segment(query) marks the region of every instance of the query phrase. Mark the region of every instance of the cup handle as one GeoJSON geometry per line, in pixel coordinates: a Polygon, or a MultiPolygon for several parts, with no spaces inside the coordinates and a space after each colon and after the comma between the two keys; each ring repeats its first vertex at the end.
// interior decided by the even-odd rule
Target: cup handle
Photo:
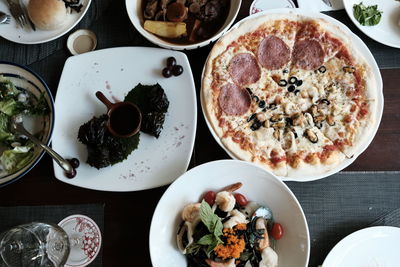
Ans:
{"type": "Polygon", "coordinates": [[[102,92],[98,91],[97,91],[95,95],[96,95],[96,96],[108,109],[109,111],[113,106],[114,104],[110,102],[107,98],[102,92]]]}

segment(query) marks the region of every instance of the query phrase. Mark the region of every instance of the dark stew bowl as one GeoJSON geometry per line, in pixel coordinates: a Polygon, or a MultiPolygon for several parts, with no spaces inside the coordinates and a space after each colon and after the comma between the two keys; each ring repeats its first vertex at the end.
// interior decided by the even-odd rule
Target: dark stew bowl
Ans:
{"type": "MultiPolygon", "coordinates": [[[[241,5],[242,0],[225,0],[229,8],[228,12],[225,12],[226,19],[219,21],[221,26],[213,30],[213,32],[204,34],[196,34],[199,36],[190,40],[192,28],[194,28],[194,19],[193,14],[189,11],[189,7],[187,7],[188,19],[183,22],[187,24],[187,33],[186,37],[172,38],[161,37],[146,30],[144,25],[146,21],[154,22],[159,19],[160,10],[152,10],[155,15],[150,19],[146,19],[144,15],[148,1],[159,1],[158,5],[159,7],[164,0],[139,0],[135,1],[129,0],[125,0],[128,15],[132,23],[138,32],[151,42],[161,47],[169,49],[180,50],[187,50],[196,49],[207,45],[221,37],[230,27],[236,18],[241,5]]],[[[204,29],[209,29],[211,24],[213,23],[201,22],[198,27],[201,28],[202,23],[205,25],[204,29]]],[[[170,5],[178,1],[173,0],[168,4],[170,5]]],[[[191,1],[185,1],[188,2],[197,2],[193,0],[191,1]]],[[[157,25],[153,25],[153,27],[157,27],[157,25]]],[[[224,10],[222,7],[220,10],[224,10]]]]}

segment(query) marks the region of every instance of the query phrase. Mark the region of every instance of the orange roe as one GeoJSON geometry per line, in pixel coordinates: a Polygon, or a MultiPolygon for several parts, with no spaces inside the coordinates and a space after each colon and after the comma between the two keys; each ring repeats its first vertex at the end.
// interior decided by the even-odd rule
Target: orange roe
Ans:
{"type": "Polygon", "coordinates": [[[217,245],[214,249],[216,256],[224,260],[226,259],[233,258],[239,258],[245,247],[245,242],[243,236],[239,236],[237,232],[239,230],[245,230],[246,228],[246,224],[238,224],[232,229],[228,228],[224,228],[223,231],[223,235],[226,239],[226,243],[217,245]]]}

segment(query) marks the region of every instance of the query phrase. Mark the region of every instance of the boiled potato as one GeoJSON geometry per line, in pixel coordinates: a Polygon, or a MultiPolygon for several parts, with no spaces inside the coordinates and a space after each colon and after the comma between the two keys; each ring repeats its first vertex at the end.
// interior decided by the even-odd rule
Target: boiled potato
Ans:
{"type": "Polygon", "coordinates": [[[187,36],[186,23],[182,22],[172,22],[156,21],[146,20],[144,24],[144,29],[152,33],[162,37],[169,38],[177,38],[181,36],[187,36]]]}

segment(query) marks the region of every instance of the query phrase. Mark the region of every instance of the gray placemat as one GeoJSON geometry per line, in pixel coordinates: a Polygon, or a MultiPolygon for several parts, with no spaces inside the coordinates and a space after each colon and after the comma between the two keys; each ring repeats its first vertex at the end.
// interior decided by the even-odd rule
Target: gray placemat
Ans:
{"type": "MultiPolygon", "coordinates": [[[[6,231],[14,226],[31,222],[36,221],[54,223],[58,224],[63,219],[71,215],[78,214],[86,215],[94,220],[101,230],[103,237],[104,235],[104,204],[85,204],[81,205],[73,205],[51,206],[24,206],[4,207],[0,207],[0,233],[6,231]]],[[[93,267],[102,267],[102,248],[95,260],[88,266],[93,267]]],[[[0,267],[3,267],[1,260],[0,262],[0,267]]]]}
{"type": "Polygon", "coordinates": [[[371,51],[375,58],[380,69],[400,68],[400,49],[390,47],[379,43],[373,40],[360,31],[354,24],[350,19],[345,10],[337,10],[339,11],[322,12],[340,21],[350,28],[350,30],[362,39],[371,51]]]}
{"type": "Polygon", "coordinates": [[[287,182],[287,184],[296,196],[302,207],[306,216],[310,232],[311,250],[309,266],[314,267],[322,263],[329,252],[339,241],[348,235],[358,230],[374,225],[388,225],[389,220],[394,227],[395,217],[400,211],[394,213],[390,213],[400,208],[400,172],[342,172],[317,181],[304,183],[287,182]]]}

